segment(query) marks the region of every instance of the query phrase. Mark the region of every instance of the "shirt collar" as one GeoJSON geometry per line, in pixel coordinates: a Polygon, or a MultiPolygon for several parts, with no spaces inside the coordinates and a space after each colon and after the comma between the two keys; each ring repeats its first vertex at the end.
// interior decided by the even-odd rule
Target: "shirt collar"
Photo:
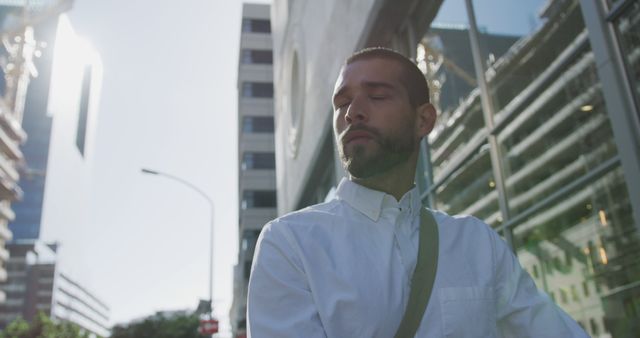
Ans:
{"type": "Polygon", "coordinates": [[[336,191],[337,198],[343,200],[352,207],[365,215],[373,221],[377,223],[383,209],[389,207],[395,207],[408,206],[412,215],[418,213],[421,207],[420,194],[415,186],[404,195],[398,203],[394,197],[384,192],[367,188],[343,177],[336,191]]]}

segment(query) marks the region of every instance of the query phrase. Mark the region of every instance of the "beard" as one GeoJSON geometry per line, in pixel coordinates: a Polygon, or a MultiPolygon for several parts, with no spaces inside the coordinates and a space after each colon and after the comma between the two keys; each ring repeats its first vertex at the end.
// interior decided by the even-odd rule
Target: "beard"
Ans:
{"type": "Polygon", "coordinates": [[[363,125],[357,125],[346,129],[338,136],[338,150],[344,168],[349,172],[351,176],[360,179],[366,179],[386,172],[397,165],[406,162],[415,150],[418,144],[413,136],[413,130],[412,126],[408,125],[397,133],[390,135],[383,135],[378,129],[363,125]],[[349,153],[345,148],[344,137],[349,131],[363,130],[369,132],[372,137],[371,141],[376,143],[378,147],[372,147],[366,144],[356,144],[351,146],[349,153]],[[367,150],[367,147],[374,149],[367,150]]]}

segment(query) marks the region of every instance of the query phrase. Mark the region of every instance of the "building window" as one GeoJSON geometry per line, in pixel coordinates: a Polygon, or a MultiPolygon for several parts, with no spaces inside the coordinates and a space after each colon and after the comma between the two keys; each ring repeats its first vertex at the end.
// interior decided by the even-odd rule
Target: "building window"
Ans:
{"type": "Polygon", "coordinates": [[[271,50],[263,50],[243,49],[241,52],[241,62],[244,64],[267,64],[271,65],[273,62],[273,55],[271,50]]]}
{"type": "Polygon", "coordinates": [[[251,98],[273,98],[273,82],[244,82],[242,85],[242,97],[251,98]]]}
{"type": "Polygon", "coordinates": [[[246,280],[248,280],[250,276],[252,263],[251,261],[248,261],[244,263],[244,276],[246,280]]]}
{"type": "Polygon", "coordinates": [[[244,116],[243,119],[243,124],[242,129],[243,133],[274,133],[274,122],[273,117],[269,116],[259,116],[261,117],[253,116],[244,116]]]}
{"type": "Polygon", "coordinates": [[[242,170],[259,169],[275,169],[275,156],[273,152],[247,152],[249,153],[244,153],[242,163],[242,170]]]}
{"type": "Polygon", "coordinates": [[[543,263],[546,269],[546,271],[548,274],[552,274],[553,272],[553,270],[551,262],[547,260],[548,261],[544,261],[543,263]]]}
{"type": "Polygon", "coordinates": [[[560,289],[560,295],[561,301],[563,304],[567,304],[568,300],[567,293],[564,289],[560,289]]]}
{"type": "Polygon", "coordinates": [[[583,288],[583,292],[585,297],[588,297],[590,294],[588,283],[585,280],[582,284],[583,288]]]}
{"type": "Polygon", "coordinates": [[[260,230],[245,230],[243,233],[242,249],[245,253],[245,260],[251,263],[252,259],[260,232],[260,230]]]}
{"type": "Polygon", "coordinates": [[[266,19],[259,19],[243,18],[242,25],[242,32],[249,33],[271,33],[271,29],[270,20],[266,19]]]}
{"type": "Polygon", "coordinates": [[[243,193],[242,205],[242,209],[253,208],[271,208],[276,207],[276,190],[244,190],[243,193]]]}
{"type": "Polygon", "coordinates": [[[595,289],[597,294],[600,294],[602,291],[600,283],[598,280],[593,281],[595,282],[595,289]]]}
{"type": "Polygon", "coordinates": [[[87,130],[88,114],[90,99],[91,79],[92,75],[91,66],[87,65],[84,69],[82,84],[82,89],[80,101],[79,115],[78,119],[76,139],[76,144],[81,154],[84,156],[85,152],[86,134],[87,130]]]}
{"type": "Polygon", "coordinates": [[[598,324],[594,318],[592,318],[590,319],[590,323],[591,333],[594,335],[598,335],[599,333],[599,328],[598,324]]]}
{"type": "Polygon", "coordinates": [[[572,267],[572,262],[573,264],[571,253],[569,251],[565,251],[565,264],[567,268],[568,268],[572,267]]]}
{"type": "Polygon", "coordinates": [[[579,301],[579,297],[577,289],[575,285],[571,285],[570,288],[572,301],[577,302],[579,301]]]}

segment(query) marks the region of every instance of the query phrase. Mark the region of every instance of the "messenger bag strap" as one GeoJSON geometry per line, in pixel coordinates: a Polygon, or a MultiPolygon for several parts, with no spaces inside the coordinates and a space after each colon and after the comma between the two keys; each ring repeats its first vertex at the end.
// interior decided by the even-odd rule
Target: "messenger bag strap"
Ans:
{"type": "Polygon", "coordinates": [[[438,228],[432,213],[421,207],[418,256],[415,270],[412,278],[411,287],[408,303],[403,317],[399,327],[394,338],[413,338],[418,330],[429,300],[432,290],[437,270],[438,254],[438,228]]]}

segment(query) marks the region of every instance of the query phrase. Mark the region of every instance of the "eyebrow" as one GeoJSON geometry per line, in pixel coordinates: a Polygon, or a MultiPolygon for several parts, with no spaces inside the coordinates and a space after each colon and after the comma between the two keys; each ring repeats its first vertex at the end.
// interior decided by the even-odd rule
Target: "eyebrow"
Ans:
{"type": "Polygon", "coordinates": [[[373,89],[382,88],[390,89],[395,90],[396,88],[397,87],[392,84],[387,82],[369,81],[365,81],[361,84],[365,87],[373,89]]]}
{"type": "MultiPolygon", "coordinates": [[[[377,81],[364,81],[360,84],[364,87],[370,89],[374,89],[383,88],[387,89],[396,90],[397,86],[387,82],[377,81]]],[[[333,96],[333,97],[334,102],[336,98],[339,97],[345,93],[348,89],[346,86],[342,86],[333,96]]]]}

